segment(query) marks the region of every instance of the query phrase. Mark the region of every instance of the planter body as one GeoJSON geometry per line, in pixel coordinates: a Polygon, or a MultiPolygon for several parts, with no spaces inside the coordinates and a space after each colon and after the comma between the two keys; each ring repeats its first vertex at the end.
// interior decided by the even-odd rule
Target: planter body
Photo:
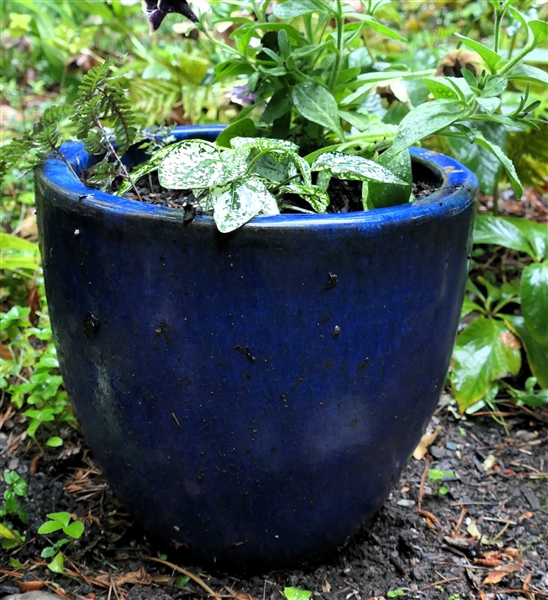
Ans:
{"type": "MultiPolygon", "coordinates": [[[[384,501],[434,411],[448,367],[463,298],[477,179],[453,159],[416,149],[415,169],[434,180],[442,177],[445,186],[425,200],[389,209],[338,215],[289,215],[257,218],[233,234],[218,234],[211,218],[200,217],[185,225],[180,211],[117,198],[84,187],[59,160],[48,160],[37,174],[37,205],[48,303],[63,376],[88,443],[118,497],[154,537],[187,549],[195,559],[231,568],[275,568],[324,558],[372,517],[384,501]]],[[[214,139],[220,128],[180,128],[177,136],[214,139]]],[[[87,156],[80,145],[65,145],[66,156],[75,164],[86,166],[87,156]]]]}

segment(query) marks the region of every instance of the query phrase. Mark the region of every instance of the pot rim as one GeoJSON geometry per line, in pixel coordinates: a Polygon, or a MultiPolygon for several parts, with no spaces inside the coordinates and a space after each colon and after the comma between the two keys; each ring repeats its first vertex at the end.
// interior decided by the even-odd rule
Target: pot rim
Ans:
{"type": "MultiPolygon", "coordinates": [[[[459,214],[475,201],[479,186],[476,176],[459,162],[443,154],[417,147],[411,147],[410,152],[414,162],[423,165],[442,181],[441,186],[426,198],[391,207],[345,213],[287,214],[255,217],[242,227],[247,228],[269,228],[334,226],[371,225],[376,226],[389,223],[394,226],[401,222],[448,218],[459,214]]],[[[127,217],[131,217],[183,222],[184,212],[177,208],[164,207],[113,195],[84,185],[60,158],[48,158],[36,170],[36,185],[46,195],[67,206],[77,203],[83,211],[94,210],[110,211],[127,217]]],[[[198,138],[214,140],[225,127],[224,125],[191,125],[175,127],[173,133],[178,140],[198,138]]],[[[84,143],[68,142],[61,146],[61,151],[76,171],[87,167],[88,154],[84,149],[84,143]]],[[[213,216],[197,215],[192,224],[214,227],[213,216]]]]}

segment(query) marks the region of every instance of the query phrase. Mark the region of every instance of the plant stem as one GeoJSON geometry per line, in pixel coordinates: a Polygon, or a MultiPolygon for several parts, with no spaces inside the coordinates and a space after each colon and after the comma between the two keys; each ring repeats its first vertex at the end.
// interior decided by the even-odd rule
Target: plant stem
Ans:
{"type": "Polygon", "coordinates": [[[496,177],[493,189],[493,214],[498,217],[499,213],[499,206],[498,202],[499,198],[498,199],[499,193],[499,186],[501,175],[502,169],[500,169],[496,177]]]}
{"type": "Polygon", "coordinates": [[[496,73],[499,75],[505,75],[509,71],[523,58],[534,49],[532,46],[526,46],[515,58],[511,60],[505,65],[496,73]]]}
{"type": "Polygon", "coordinates": [[[314,32],[312,26],[312,18],[310,14],[304,16],[304,21],[306,33],[308,40],[309,44],[314,44],[315,42],[314,32]]]}
{"type": "Polygon", "coordinates": [[[274,194],[282,187],[286,185],[292,181],[293,180],[300,177],[302,175],[299,173],[296,174],[288,178],[282,182],[280,182],[270,189],[269,191],[274,194]]]}
{"type": "Polygon", "coordinates": [[[497,11],[495,13],[495,20],[494,43],[494,51],[498,53],[500,44],[500,33],[502,17],[503,16],[501,12],[497,11]]]}
{"type": "Polygon", "coordinates": [[[519,35],[519,29],[512,37],[510,41],[510,46],[508,52],[508,60],[510,60],[514,51],[518,35],[519,35]]]}
{"type": "Polygon", "coordinates": [[[74,170],[72,166],[66,159],[64,155],[60,152],[58,148],[54,148],[57,155],[65,164],[76,178],[78,179],[78,176],[74,170]]]}
{"type": "Polygon", "coordinates": [[[328,88],[332,91],[334,91],[338,79],[341,63],[341,58],[343,49],[344,33],[344,22],[342,0],[337,0],[336,30],[337,34],[337,44],[335,62],[330,80],[328,88]]]}

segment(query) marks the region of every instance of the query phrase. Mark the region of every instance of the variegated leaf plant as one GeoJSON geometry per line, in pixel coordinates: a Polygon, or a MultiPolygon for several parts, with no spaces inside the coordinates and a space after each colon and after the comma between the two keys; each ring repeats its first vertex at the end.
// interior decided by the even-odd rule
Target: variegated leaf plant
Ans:
{"type": "Polygon", "coordinates": [[[167,152],[163,149],[160,164],[156,163],[160,184],[167,189],[191,189],[200,201],[204,212],[212,214],[220,232],[227,233],[239,228],[255,216],[280,214],[280,206],[303,210],[283,203],[284,194],[297,194],[309,203],[311,210],[306,212],[324,212],[330,202],[326,190],[331,177],[367,182],[371,181],[406,189],[409,196],[409,181],[402,180],[380,164],[357,156],[333,152],[321,154],[310,163],[298,154],[298,146],[289,141],[272,139],[235,137],[230,140],[232,148],[224,149],[209,142],[198,140],[186,140],[170,146],[167,152]],[[312,174],[316,170],[322,175],[314,184],[312,174]]]}

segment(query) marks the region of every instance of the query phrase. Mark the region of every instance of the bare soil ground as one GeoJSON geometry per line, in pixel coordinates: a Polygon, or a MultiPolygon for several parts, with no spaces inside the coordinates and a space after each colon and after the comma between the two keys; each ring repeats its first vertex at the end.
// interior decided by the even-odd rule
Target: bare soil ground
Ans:
{"type": "MultiPolygon", "coordinates": [[[[24,545],[11,551],[0,550],[0,595],[44,587],[66,599],[191,600],[213,596],[243,600],[282,600],[285,586],[311,591],[318,600],[362,600],[386,598],[465,600],[539,599],[548,597],[548,412],[532,412],[512,406],[495,416],[505,419],[506,429],[487,414],[467,420],[459,417],[448,396],[444,396],[431,425],[432,437],[423,439],[429,451],[421,460],[411,459],[399,483],[375,519],[328,563],[257,575],[215,573],[172,553],[165,559],[176,566],[150,559],[164,559],[162,548],[154,548],[112,495],[79,433],[73,431],[63,449],[49,449],[43,453],[26,435],[21,417],[8,405],[0,411],[0,471],[15,470],[28,482],[28,498],[21,501],[30,518],[27,527],[18,527],[26,537],[24,545]],[[85,522],[85,534],[71,546],[65,546],[65,575],[51,573],[39,553],[60,535],[38,536],[37,531],[47,513],[66,510],[85,522]],[[430,469],[450,472],[445,481],[435,483],[427,476],[430,469]],[[185,570],[195,577],[186,583],[185,570]],[[443,486],[448,490],[446,494],[435,488],[443,486]],[[15,569],[12,558],[23,566],[15,569]]],[[[7,486],[0,482],[0,495],[7,486]]]]}

